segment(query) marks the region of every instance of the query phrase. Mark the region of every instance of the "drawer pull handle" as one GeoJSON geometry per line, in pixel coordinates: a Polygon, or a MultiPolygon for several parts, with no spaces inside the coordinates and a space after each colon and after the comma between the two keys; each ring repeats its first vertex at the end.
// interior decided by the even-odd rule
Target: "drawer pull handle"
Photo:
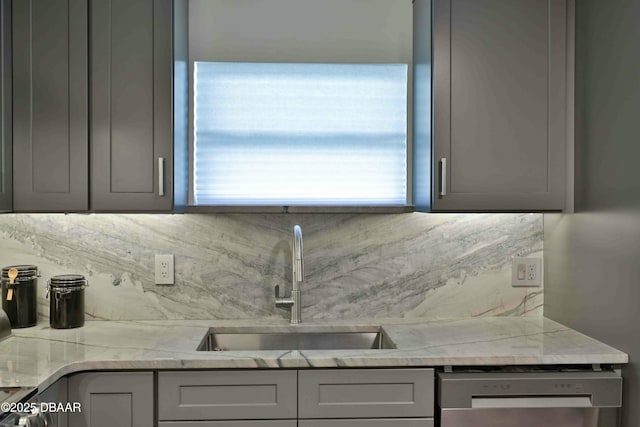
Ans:
{"type": "Polygon", "coordinates": [[[165,176],[164,167],[164,160],[166,160],[162,157],[158,157],[158,196],[161,197],[165,196],[164,180],[165,176]]]}
{"type": "Polygon", "coordinates": [[[441,158],[440,161],[440,188],[439,195],[442,197],[446,196],[447,192],[446,190],[447,186],[447,159],[445,158],[441,158]]]}

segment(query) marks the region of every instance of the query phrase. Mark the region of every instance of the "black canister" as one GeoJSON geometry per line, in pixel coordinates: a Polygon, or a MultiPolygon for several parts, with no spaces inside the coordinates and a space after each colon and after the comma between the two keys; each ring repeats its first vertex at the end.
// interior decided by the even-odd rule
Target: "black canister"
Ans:
{"type": "Polygon", "coordinates": [[[34,326],[37,322],[37,287],[38,267],[31,265],[16,265],[3,268],[1,273],[2,293],[2,308],[7,314],[12,328],[22,328],[34,326]]]}
{"type": "Polygon", "coordinates": [[[59,275],[51,278],[47,287],[47,295],[50,299],[50,327],[58,329],[67,329],[80,327],[84,325],[85,304],[84,301],[84,288],[88,286],[88,282],[83,275],[59,275]]]}

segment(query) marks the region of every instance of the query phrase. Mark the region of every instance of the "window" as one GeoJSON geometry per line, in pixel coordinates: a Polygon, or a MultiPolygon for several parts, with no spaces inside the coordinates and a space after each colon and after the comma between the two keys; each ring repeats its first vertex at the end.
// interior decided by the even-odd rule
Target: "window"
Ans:
{"type": "Polygon", "coordinates": [[[407,201],[407,64],[344,64],[195,62],[194,66],[194,201],[196,205],[290,205],[347,206],[405,205],[407,201]]]}

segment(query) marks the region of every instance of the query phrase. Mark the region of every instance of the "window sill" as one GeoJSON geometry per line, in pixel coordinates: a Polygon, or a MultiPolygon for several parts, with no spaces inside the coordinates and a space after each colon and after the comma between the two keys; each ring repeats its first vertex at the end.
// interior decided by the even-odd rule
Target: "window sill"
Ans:
{"type": "Polygon", "coordinates": [[[388,206],[189,206],[185,209],[187,213],[275,213],[306,214],[328,213],[332,214],[341,213],[382,214],[391,214],[410,213],[416,211],[416,207],[412,205],[390,205],[388,206]]]}

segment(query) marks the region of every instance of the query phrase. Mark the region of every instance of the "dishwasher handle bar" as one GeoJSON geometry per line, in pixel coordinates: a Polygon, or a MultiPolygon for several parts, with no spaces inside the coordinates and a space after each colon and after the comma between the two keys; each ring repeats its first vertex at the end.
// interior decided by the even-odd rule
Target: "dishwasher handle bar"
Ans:
{"type": "Polygon", "coordinates": [[[590,396],[528,396],[526,397],[473,397],[471,403],[472,409],[481,409],[526,408],[588,408],[593,407],[590,396]]]}

